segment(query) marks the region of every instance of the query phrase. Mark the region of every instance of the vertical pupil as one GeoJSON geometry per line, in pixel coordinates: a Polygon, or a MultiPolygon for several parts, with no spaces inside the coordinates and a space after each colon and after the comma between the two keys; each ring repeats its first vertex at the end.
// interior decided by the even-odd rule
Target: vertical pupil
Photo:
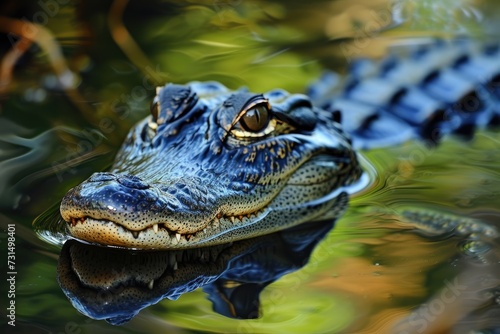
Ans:
{"type": "Polygon", "coordinates": [[[252,109],[246,113],[246,118],[252,122],[258,125],[259,124],[260,116],[259,111],[255,110],[257,109],[252,109]]]}
{"type": "Polygon", "coordinates": [[[256,132],[261,130],[267,126],[268,120],[268,112],[266,107],[262,106],[258,106],[251,109],[246,112],[242,119],[242,124],[247,130],[256,132]]]}

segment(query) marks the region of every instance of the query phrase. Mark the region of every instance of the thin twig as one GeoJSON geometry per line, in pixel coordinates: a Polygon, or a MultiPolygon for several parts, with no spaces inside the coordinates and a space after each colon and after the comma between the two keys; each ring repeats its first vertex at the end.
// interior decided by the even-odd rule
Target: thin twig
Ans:
{"type": "Polygon", "coordinates": [[[29,48],[32,44],[31,40],[25,38],[21,38],[20,40],[15,43],[11,50],[9,50],[1,61],[0,68],[0,94],[4,94],[11,83],[13,71],[15,66],[18,61],[22,56],[29,48]]]}
{"type": "Polygon", "coordinates": [[[158,76],[151,70],[153,67],[148,58],[137,44],[128,31],[123,23],[122,18],[126,7],[128,3],[128,0],[115,0],[110,9],[108,17],[108,22],[112,37],[125,54],[144,74],[146,76],[151,78],[155,85],[161,85],[166,83],[158,76]]]}
{"type": "MultiPolygon", "coordinates": [[[[0,31],[12,36],[13,35],[25,40],[37,43],[47,54],[50,63],[57,77],[62,88],[68,97],[79,110],[86,119],[93,123],[92,116],[95,112],[87,103],[81,103],[84,99],[75,87],[76,79],[76,75],[68,68],[60,47],[49,30],[41,25],[32,23],[25,20],[19,20],[0,16],[0,31]]],[[[6,61],[4,59],[2,63],[6,61]]],[[[14,48],[18,45],[16,44],[14,48]]]]}

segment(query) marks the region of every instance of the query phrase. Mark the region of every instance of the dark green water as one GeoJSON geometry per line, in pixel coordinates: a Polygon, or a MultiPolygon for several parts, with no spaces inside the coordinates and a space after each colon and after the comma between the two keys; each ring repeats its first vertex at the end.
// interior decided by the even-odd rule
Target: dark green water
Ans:
{"type": "MultiPolygon", "coordinates": [[[[326,68],[343,71],[354,56],[383,56],[387,45],[410,43],[421,37],[466,35],[475,38],[495,38],[500,7],[493,1],[399,1],[395,6],[383,1],[318,1],[314,2],[280,1],[120,2],[89,2],[66,5],[54,0],[40,5],[9,1],[0,7],[3,15],[19,20],[28,19],[41,24],[56,40],[64,56],[64,63],[47,55],[48,39],[42,33],[17,64],[11,79],[1,86],[0,135],[0,237],[2,282],[0,324],[10,333],[171,333],[225,332],[258,333],[479,333],[500,325],[498,321],[499,249],[498,238],[482,238],[481,232],[499,227],[500,151],[498,132],[481,131],[470,143],[448,137],[437,149],[429,149],[416,142],[392,148],[362,153],[374,167],[374,184],[351,199],[350,209],[314,251],[308,265],[268,286],[260,296],[262,317],[254,320],[235,320],[217,314],[201,289],[184,295],[175,301],[166,300],[144,310],[129,323],[118,327],[87,318],[74,309],[56,283],[56,268],[60,249],[38,239],[31,226],[34,218],[60,199],[69,188],[87,178],[94,171],[106,169],[131,125],[147,115],[155,84],[196,80],[217,80],[232,88],[247,86],[255,92],[278,87],[299,93],[326,68]],[[406,209],[435,212],[465,219],[453,228],[431,228],[427,223],[404,218],[402,212],[406,209]],[[6,298],[11,284],[4,284],[8,277],[8,224],[15,224],[15,298],[6,298]],[[15,327],[7,325],[7,301],[15,300],[15,327]],[[65,73],[67,87],[59,87],[54,73],[65,73]]],[[[8,34],[2,37],[2,56],[17,37],[8,34]]],[[[9,22],[0,21],[3,32],[10,31],[9,22]]]]}

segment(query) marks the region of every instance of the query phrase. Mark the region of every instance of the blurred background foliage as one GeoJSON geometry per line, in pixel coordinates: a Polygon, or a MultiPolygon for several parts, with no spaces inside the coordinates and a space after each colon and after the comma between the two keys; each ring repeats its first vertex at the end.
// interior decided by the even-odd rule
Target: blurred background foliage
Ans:
{"type": "MultiPolygon", "coordinates": [[[[33,333],[64,332],[153,332],[159,328],[175,332],[263,332],[282,330],[290,332],[335,332],[348,328],[361,313],[367,312],[365,322],[375,324],[396,295],[399,303],[385,319],[392,319],[439,288],[425,280],[427,274],[446,277],[454,268],[437,269],[432,266],[453,254],[455,243],[425,243],[414,235],[404,237],[392,232],[391,225],[367,216],[364,209],[402,200],[393,190],[403,190],[405,204],[432,197],[445,206],[462,202],[465,211],[475,207],[493,208],[495,199],[490,193],[497,184],[494,166],[490,165],[479,174],[475,164],[496,157],[497,147],[485,136],[456,161],[454,157],[462,152],[462,144],[453,142],[443,149],[450,153],[438,158],[434,154],[416,167],[397,163],[420,148],[417,143],[391,150],[366,153],[381,176],[391,178],[388,184],[377,184],[373,192],[354,199],[352,211],[316,252],[311,264],[302,271],[285,277],[265,291],[263,300],[266,317],[255,321],[240,322],[212,314],[201,290],[185,296],[176,303],[162,303],[156,308],[147,310],[125,327],[115,328],[79,315],[69,304],[55,282],[56,250],[36,239],[31,229],[32,218],[58,201],[68,188],[80,182],[93,172],[107,168],[131,125],[147,115],[156,86],[171,82],[182,83],[194,80],[217,80],[232,88],[247,86],[256,93],[277,87],[301,93],[326,68],[345,72],[352,58],[366,56],[376,58],[383,56],[389,46],[413,44],[432,37],[450,38],[466,36],[476,39],[498,39],[500,5],[494,0],[412,0],[262,1],[224,0],[188,1],[140,1],[4,0],[0,5],[0,219],[3,229],[9,222],[17,225],[19,267],[18,294],[18,323],[20,328],[33,333]],[[466,163],[462,177],[475,190],[462,193],[455,177],[447,173],[448,167],[459,168],[466,163]],[[397,271],[383,272],[376,259],[408,263],[397,271]],[[353,302],[348,292],[363,295],[364,302],[353,302]],[[378,306],[380,313],[368,314],[370,302],[378,306]],[[434,188],[428,186],[433,182],[447,183],[448,187],[434,188]],[[395,292],[393,287],[403,280],[409,284],[395,292]],[[287,293],[291,286],[298,286],[292,294],[287,293]],[[397,258],[406,248],[405,258],[397,258]],[[360,292],[364,286],[371,292],[360,292]],[[487,187],[481,182],[491,180],[487,187]],[[374,276],[381,278],[374,284],[374,276]]],[[[5,237],[2,233],[0,245],[4,245],[5,237]]]]}

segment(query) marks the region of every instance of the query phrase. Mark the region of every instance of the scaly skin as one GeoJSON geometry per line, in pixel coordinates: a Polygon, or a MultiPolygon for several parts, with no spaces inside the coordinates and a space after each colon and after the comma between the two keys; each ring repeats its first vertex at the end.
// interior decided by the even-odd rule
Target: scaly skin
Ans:
{"type": "Polygon", "coordinates": [[[219,244],[266,234],[305,222],[336,217],[341,213],[336,208],[337,199],[344,188],[359,179],[361,173],[355,153],[333,114],[314,108],[306,95],[293,95],[281,90],[274,90],[263,95],[240,91],[231,91],[216,82],[165,86],[158,89],[152,108],[152,114],[134,127],[129,134],[110,172],[96,173],[83,183],[70,190],[62,200],[60,210],[71,234],[76,238],[106,245],[146,249],[177,249],[219,244]]]}

